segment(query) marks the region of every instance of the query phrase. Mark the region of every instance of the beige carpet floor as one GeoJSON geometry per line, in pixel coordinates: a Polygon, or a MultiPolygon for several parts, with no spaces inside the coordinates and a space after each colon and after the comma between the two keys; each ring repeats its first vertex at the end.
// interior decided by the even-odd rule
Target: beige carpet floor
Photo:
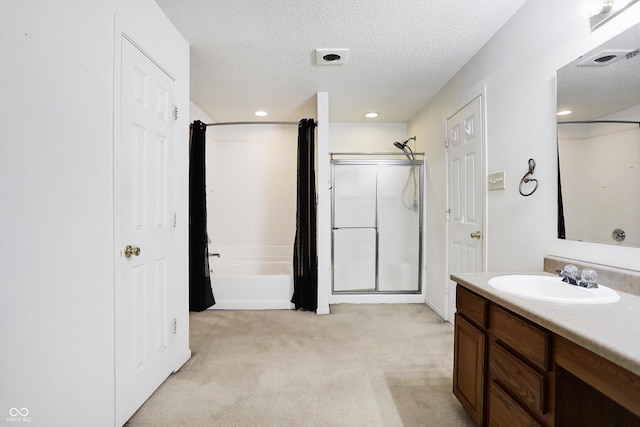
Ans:
{"type": "Polygon", "coordinates": [[[128,426],[430,426],[473,426],[472,421],[452,394],[453,328],[423,304],[332,305],[330,316],[298,311],[208,311],[190,314],[192,357],[179,372],[170,376],[128,422],[128,426]]]}

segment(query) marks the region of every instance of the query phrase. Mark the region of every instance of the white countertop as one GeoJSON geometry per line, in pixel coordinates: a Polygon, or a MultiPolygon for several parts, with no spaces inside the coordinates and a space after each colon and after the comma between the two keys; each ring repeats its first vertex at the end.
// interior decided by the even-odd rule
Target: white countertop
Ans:
{"type": "MultiPolygon", "coordinates": [[[[451,275],[451,279],[472,291],[487,298],[557,334],[640,376],[640,296],[633,295],[617,291],[621,298],[617,302],[606,304],[580,305],[549,302],[527,299],[492,288],[486,283],[493,277],[514,273],[460,273],[451,275]]],[[[538,273],[523,273],[524,274],[550,275],[548,273],[538,273]]]]}

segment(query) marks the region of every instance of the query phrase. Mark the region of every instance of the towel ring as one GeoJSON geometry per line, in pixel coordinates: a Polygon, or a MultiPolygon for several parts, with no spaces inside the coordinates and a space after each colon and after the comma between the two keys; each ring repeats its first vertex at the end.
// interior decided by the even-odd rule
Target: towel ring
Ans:
{"type": "Polygon", "coordinates": [[[526,197],[531,195],[537,190],[538,186],[538,180],[534,178],[530,178],[533,174],[536,164],[534,159],[529,159],[528,164],[529,171],[523,176],[519,186],[519,191],[521,195],[526,197]],[[528,184],[530,182],[535,182],[535,187],[528,193],[524,193],[522,188],[524,184],[528,184]]]}

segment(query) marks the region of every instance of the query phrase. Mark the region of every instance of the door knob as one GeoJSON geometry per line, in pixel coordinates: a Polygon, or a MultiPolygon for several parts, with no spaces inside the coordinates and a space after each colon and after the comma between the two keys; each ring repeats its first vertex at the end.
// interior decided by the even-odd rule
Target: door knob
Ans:
{"type": "Polygon", "coordinates": [[[132,255],[135,256],[139,256],[141,251],[139,247],[132,247],[131,245],[127,245],[124,250],[124,254],[125,258],[129,259],[132,255]]]}
{"type": "Polygon", "coordinates": [[[473,238],[480,239],[482,235],[481,231],[471,232],[470,237],[473,238]]]}

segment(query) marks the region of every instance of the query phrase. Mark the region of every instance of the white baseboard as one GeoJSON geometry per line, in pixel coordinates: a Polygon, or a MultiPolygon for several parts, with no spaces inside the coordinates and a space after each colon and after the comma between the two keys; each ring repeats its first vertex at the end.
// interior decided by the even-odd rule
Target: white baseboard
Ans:
{"type": "Polygon", "coordinates": [[[225,301],[216,301],[215,305],[209,308],[209,310],[286,310],[293,309],[294,305],[290,301],[286,300],[229,300],[225,301]]]}
{"type": "Polygon", "coordinates": [[[445,321],[447,321],[446,316],[445,318],[444,313],[427,300],[425,302],[428,307],[432,310],[440,317],[445,321]]]}
{"type": "Polygon", "coordinates": [[[321,315],[326,315],[330,314],[330,310],[328,305],[327,307],[319,308],[316,310],[316,314],[321,315]]]}
{"type": "Polygon", "coordinates": [[[339,304],[343,303],[352,304],[367,304],[388,303],[392,304],[411,303],[425,303],[425,296],[421,294],[352,294],[348,295],[331,295],[329,299],[329,304],[339,304]]]}
{"type": "Polygon", "coordinates": [[[178,358],[176,367],[173,371],[173,373],[174,373],[178,372],[181,368],[191,357],[191,351],[189,348],[182,356],[178,358]]]}

